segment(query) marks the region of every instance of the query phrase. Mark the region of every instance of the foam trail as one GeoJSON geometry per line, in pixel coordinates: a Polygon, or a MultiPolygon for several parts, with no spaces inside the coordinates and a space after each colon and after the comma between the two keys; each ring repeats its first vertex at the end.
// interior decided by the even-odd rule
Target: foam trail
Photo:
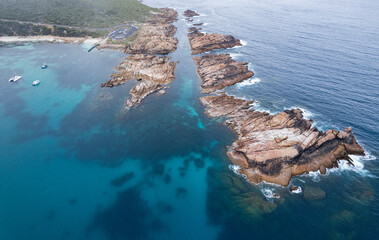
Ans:
{"type": "Polygon", "coordinates": [[[231,49],[240,48],[246,46],[248,43],[246,41],[242,40],[240,40],[240,41],[242,45],[243,46],[236,46],[231,49]]]}
{"type": "Polygon", "coordinates": [[[255,84],[261,82],[261,79],[259,78],[250,78],[246,80],[235,85],[239,88],[245,87],[246,86],[250,86],[255,84]]]}

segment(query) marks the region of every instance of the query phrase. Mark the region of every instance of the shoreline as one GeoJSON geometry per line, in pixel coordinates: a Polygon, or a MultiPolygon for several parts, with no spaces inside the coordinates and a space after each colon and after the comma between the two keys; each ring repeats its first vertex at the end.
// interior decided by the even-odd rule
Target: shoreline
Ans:
{"type": "Polygon", "coordinates": [[[99,43],[102,39],[101,38],[83,37],[62,37],[49,35],[46,35],[42,36],[1,36],[0,39],[0,43],[14,43],[35,42],[39,42],[60,43],[73,43],[77,44],[88,43],[95,44],[99,43]]]}

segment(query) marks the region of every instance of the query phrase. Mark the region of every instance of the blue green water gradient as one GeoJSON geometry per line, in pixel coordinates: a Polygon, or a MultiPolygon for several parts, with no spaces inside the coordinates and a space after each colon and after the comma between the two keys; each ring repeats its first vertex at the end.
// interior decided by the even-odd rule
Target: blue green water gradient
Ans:
{"type": "Polygon", "coordinates": [[[206,32],[219,32],[233,35],[248,43],[244,47],[218,51],[232,54],[235,59],[248,62],[255,73],[255,78],[227,89],[228,93],[241,97],[258,100],[257,108],[274,113],[290,107],[302,107],[321,129],[351,127],[368,154],[365,158],[355,158],[355,168],[342,163],[340,170],[329,170],[326,176],[315,174],[293,178],[291,184],[302,186],[303,193],[291,194],[287,188],[267,184],[251,185],[229,168],[230,162],[226,155],[226,149],[236,138],[233,132],[222,124],[222,119],[209,119],[200,103],[200,84],[189,48],[186,29],[190,25],[181,15],[177,24],[178,50],[170,55],[173,61],[178,61],[175,80],[163,96],[152,95],[145,99],[138,108],[125,112],[125,102],[135,81],[113,88],[100,88],[99,84],[107,80],[113,69],[126,55],[116,51],[87,51],[88,46],[83,45],[38,43],[0,46],[0,239],[12,240],[27,239],[215,239],[376,239],[378,235],[379,206],[377,202],[379,189],[378,140],[379,69],[378,28],[377,2],[373,1],[280,1],[155,1],[147,0],[147,4],[158,7],[173,6],[180,12],[190,8],[199,11],[202,15],[194,20],[206,23],[202,28],[206,32]],[[318,187],[325,191],[325,198],[315,201],[304,198],[304,190],[318,187]],[[9,83],[8,79],[16,73],[23,76],[17,83],[9,83]],[[281,194],[280,200],[267,197],[273,191],[281,194]],[[32,88],[32,82],[38,79],[42,83],[32,88]],[[44,61],[50,66],[44,70],[40,68],[44,61]]]}

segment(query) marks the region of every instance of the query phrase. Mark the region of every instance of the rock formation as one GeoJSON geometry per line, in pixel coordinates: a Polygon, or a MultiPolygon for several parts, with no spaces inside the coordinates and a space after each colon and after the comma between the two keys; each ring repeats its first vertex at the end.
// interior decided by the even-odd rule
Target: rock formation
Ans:
{"type": "Polygon", "coordinates": [[[159,57],[152,55],[135,54],[137,55],[130,55],[114,69],[120,72],[111,75],[112,79],[105,83],[101,84],[101,87],[111,87],[123,84],[127,81],[134,79],[143,79],[154,82],[158,84],[168,84],[172,82],[175,78],[175,70],[176,66],[175,62],[169,61],[169,57],[159,57]]]}
{"type": "Polygon", "coordinates": [[[225,116],[227,119],[225,123],[233,129],[239,137],[228,149],[228,155],[234,164],[241,166],[240,173],[246,175],[249,180],[256,183],[263,181],[279,184],[286,186],[288,185],[292,176],[319,170],[321,173],[325,173],[327,168],[338,167],[338,160],[345,160],[350,161],[348,154],[364,154],[363,148],[356,142],[354,135],[349,127],[342,131],[330,130],[323,132],[314,127],[311,128],[312,120],[304,119],[301,110],[297,109],[287,110],[275,115],[256,111],[251,108],[252,101],[248,101],[232,97],[224,94],[213,96],[206,96],[201,98],[201,102],[205,105],[207,114],[213,117],[225,116]]]}
{"type": "Polygon", "coordinates": [[[176,11],[172,9],[165,8],[159,10],[161,11],[155,14],[152,20],[147,21],[147,23],[142,26],[137,33],[136,39],[131,43],[126,46],[125,53],[128,54],[167,54],[175,51],[178,44],[178,40],[174,36],[176,32],[176,27],[170,24],[178,20],[177,19],[178,15],[176,11]]]}
{"type": "Polygon", "coordinates": [[[138,34],[137,38],[133,42],[126,46],[125,53],[128,54],[138,54],[142,53],[147,54],[167,54],[172,52],[176,50],[178,44],[178,40],[173,37],[176,32],[176,27],[172,25],[166,24],[161,25],[143,25],[137,34],[138,34]]]}
{"type": "Polygon", "coordinates": [[[243,62],[238,62],[232,59],[229,54],[209,54],[201,57],[194,57],[195,64],[197,65],[197,71],[199,76],[202,81],[202,85],[203,93],[209,93],[222,89],[227,86],[233,85],[251,77],[255,74],[248,69],[247,63],[243,62]]]}
{"type": "Polygon", "coordinates": [[[131,98],[126,101],[126,108],[129,109],[135,105],[139,105],[141,101],[149,95],[165,88],[162,85],[155,82],[150,81],[146,80],[142,80],[142,81],[133,87],[130,92],[131,98]]]}
{"type": "Polygon", "coordinates": [[[198,13],[192,10],[187,10],[182,14],[186,17],[189,18],[197,16],[200,16],[198,13]]]}
{"type": "Polygon", "coordinates": [[[131,97],[126,102],[126,108],[128,109],[139,104],[145,98],[149,95],[158,91],[161,95],[165,93],[166,85],[171,83],[175,78],[175,74],[176,62],[169,61],[169,57],[160,57],[152,55],[144,55],[147,54],[167,54],[176,50],[178,41],[174,36],[177,29],[172,23],[177,20],[178,15],[176,11],[172,9],[165,8],[156,13],[153,18],[140,28],[134,41],[125,47],[125,54],[134,54],[129,56],[115,68],[118,72],[111,75],[112,79],[107,82],[101,84],[101,87],[111,87],[123,84],[128,81],[134,79],[140,81],[131,89],[130,93],[131,97]]]}
{"type": "Polygon", "coordinates": [[[217,49],[231,48],[237,46],[242,46],[241,41],[237,39],[230,35],[224,35],[216,33],[210,33],[212,34],[204,33],[201,32],[197,30],[193,32],[188,34],[189,39],[192,52],[192,54],[198,54],[211,51],[217,49]]]}
{"type": "Polygon", "coordinates": [[[178,19],[178,14],[176,10],[169,8],[163,8],[159,9],[159,12],[155,13],[154,12],[154,17],[150,20],[147,21],[148,24],[158,25],[169,24],[176,22],[178,19]]]}

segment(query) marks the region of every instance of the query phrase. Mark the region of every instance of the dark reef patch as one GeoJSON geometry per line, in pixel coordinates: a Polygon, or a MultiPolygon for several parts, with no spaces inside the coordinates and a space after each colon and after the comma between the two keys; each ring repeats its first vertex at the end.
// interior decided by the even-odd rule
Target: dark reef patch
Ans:
{"type": "Polygon", "coordinates": [[[108,239],[114,240],[133,239],[148,239],[152,233],[160,230],[163,226],[161,222],[155,217],[151,207],[148,204],[142,197],[141,192],[136,187],[132,187],[118,194],[117,198],[114,204],[105,209],[101,210],[95,215],[92,224],[88,227],[89,234],[93,231],[99,229],[104,232],[108,239]],[[149,232],[145,230],[149,228],[149,232]]]}

